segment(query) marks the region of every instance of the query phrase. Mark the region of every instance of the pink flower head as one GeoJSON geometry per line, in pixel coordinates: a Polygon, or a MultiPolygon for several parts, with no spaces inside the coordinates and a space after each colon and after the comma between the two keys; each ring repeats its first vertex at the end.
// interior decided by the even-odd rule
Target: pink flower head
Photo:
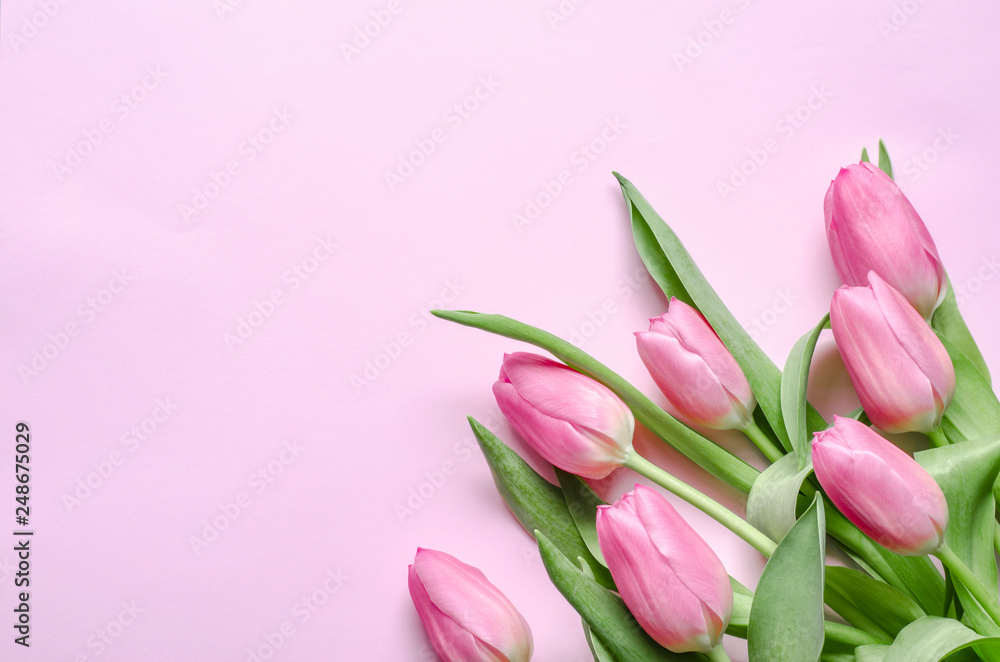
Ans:
{"type": "Polygon", "coordinates": [[[674,652],[711,651],[724,633],[732,614],[733,594],[729,578],[724,566],[709,546],[687,523],[664,497],[651,488],[637,485],[633,491],[625,494],[614,505],[598,507],[596,524],[600,547],[623,600],[644,630],[661,645],[674,652]]]}
{"type": "Polygon", "coordinates": [[[929,319],[936,307],[942,302],[947,291],[947,279],[934,242],[916,211],[892,179],[871,163],[864,162],[841,169],[827,191],[824,207],[828,241],[835,266],[843,282],[851,287],[868,285],[868,272],[874,271],[902,294],[925,319],[929,319]]]}
{"type": "Polygon", "coordinates": [[[653,379],[666,398],[668,411],[684,422],[714,429],[743,429],[751,422],[756,399],[740,366],[701,313],[684,302],[671,298],[667,312],[657,318],[651,319],[649,331],[635,333],[639,355],[653,379]]]}
{"type": "Polygon", "coordinates": [[[413,564],[408,567],[408,583],[411,597],[434,649],[444,662],[529,662],[533,651],[533,641],[529,625],[509,600],[477,569],[443,552],[418,547],[413,564]]]}
{"type": "Polygon", "coordinates": [[[519,352],[505,355],[498,381],[493,384],[493,391],[500,409],[527,443],[552,464],[568,472],[594,479],[603,478],[622,465],[632,446],[634,419],[630,410],[611,390],[590,378],[562,364],[534,354],[519,352]]]}
{"type": "Polygon", "coordinates": [[[948,520],[948,505],[940,488],[932,477],[911,457],[865,425],[853,419],[836,416],[834,426],[813,436],[812,453],[815,475],[831,500],[844,515],[868,536],[889,550],[902,555],[923,555],[937,550],[943,542],[948,520]]]}
{"type": "Polygon", "coordinates": [[[870,287],[841,287],[834,293],[831,308],[831,327],[846,367],[867,415],[877,427],[888,432],[920,431],[925,432],[937,427],[954,394],[956,377],[950,357],[935,333],[904,297],[874,272],[869,272],[870,287]]]}

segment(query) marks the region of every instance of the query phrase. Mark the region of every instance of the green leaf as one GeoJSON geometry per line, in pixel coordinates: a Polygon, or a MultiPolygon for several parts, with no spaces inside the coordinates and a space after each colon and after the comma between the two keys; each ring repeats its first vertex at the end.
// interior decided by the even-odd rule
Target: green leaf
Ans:
{"type": "Polygon", "coordinates": [[[889,551],[877,543],[871,542],[874,549],[890,567],[896,578],[890,583],[901,590],[905,589],[924,611],[932,615],[940,615],[944,604],[945,589],[943,577],[927,556],[902,556],[889,551]]]}
{"type": "Polygon", "coordinates": [[[804,469],[799,470],[797,456],[789,454],[784,456],[765,470],[756,480],[749,495],[747,503],[747,521],[773,540],[779,540],[792,528],[797,518],[796,508],[800,498],[800,490],[804,481],[813,470],[811,460],[804,469]]]}
{"type": "Polygon", "coordinates": [[[578,477],[555,467],[555,472],[561,486],[568,510],[582,538],[593,556],[602,566],[608,567],[600,549],[596,529],[596,517],[597,507],[606,503],[594,493],[586,483],[578,477]]]}
{"type": "Polygon", "coordinates": [[[991,379],[988,367],[959,310],[956,296],[949,278],[947,291],[944,301],[936,310],[932,318],[931,326],[958,348],[972,363],[979,370],[987,385],[991,387],[991,379]]]}
{"type": "MultiPolygon", "coordinates": [[[[564,554],[573,558],[580,557],[589,560],[594,559],[577,528],[566,504],[562,491],[535,472],[522,458],[477,421],[469,416],[469,421],[475,436],[486,458],[499,493],[520,524],[530,533],[536,530],[542,530],[564,554]]],[[[616,586],[605,566],[598,565],[596,576],[601,584],[610,588],[616,586]]]]}
{"type": "Polygon", "coordinates": [[[596,634],[611,653],[620,660],[627,662],[643,660],[651,662],[666,661],[686,662],[706,659],[703,655],[690,653],[678,654],[663,648],[645,633],[619,597],[588,577],[567,558],[541,531],[535,533],[543,562],[552,582],[596,634]]]}
{"type": "MultiPolygon", "coordinates": [[[[591,628],[585,619],[582,622],[586,640],[593,656],[595,662],[618,662],[617,660],[600,638],[591,628]]],[[[584,575],[591,580],[595,580],[595,576],[591,567],[582,559],[578,559],[580,568],[584,575]]]]}
{"type": "Polygon", "coordinates": [[[583,622],[586,640],[593,656],[595,662],[618,662],[614,656],[598,635],[595,634],[588,624],[585,621],[583,622]]]}
{"type": "Polygon", "coordinates": [[[952,444],[962,440],[1000,436],[1000,402],[985,378],[968,356],[939,332],[939,338],[951,357],[956,376],[956,388],[953,400],[943,417],[942,429],[952,444]]]}
{"type": "Polygon", "coordinates": [[[806,662],[819,660],[824,642],[824,619],[823,596],[825,545],[825,516],[822,496],[817,494],[812,504],[780,542],[762,572],[753,602],[748,633],[748,647],[751,662],[806,662]]]}
{"type": "Polygon", "coordinates": [[[861,162],[870,162],[870,159],[866,147],[862,148],[861,158],[861,162]]]}
{"type": "Polygon", "coordinates": [[[503,316],[464,311],[435,310],[431,313],[440,318],[531,344],[546,350],[569,366],[607,386],[629,406],[636,419],[663,440],[724,482],[747,494],[759,471],[721,448],[672,417],[627,381],[572,344],[544,331],[503,316]]]}
{"type": "Polygon", "coordinates": [[[857,662],[883,662],[889,650],[889,645],[866,645],[856,648],[855,653],[857,662]]]}
{"type": "Polygon", "coordinates": [[[784,421],[790,443],[798,459],[798,469],[802,470],[810,463],[811,451],[807,429],[807,387],[811,362],[818,339],[823,329],[829,328],[829,313],[816,326],[797,341],[787,358],[781,377],[781,404],[784,421]]]}
{"type": "Polygon", "coordinates": [[[876,623],[893,637],[910,623],[927,615],[918,604],[898,590],[859,571],[843,567],[827,566],[825,588],[827,593],[834,592],[849,603],[863,615],[876,623]]]}
{"type": "Polygon", "coordinates": [[[861,646],[856,650],[858,662],[938,662],[955,653],[974,646],[992,659],[1000,650],[1000,637],[983,637],[955,620],[933,616],[926,616],[905,627],[890,646],[861,646]]]}
{"type": "MultiPolygon", "coordinates": [[[[997,569],[993,543],[994,512],[993,486],[1000,469],[1000,440],[994,439],[968,441],[916,453],[915,458],[938,483],[947,500],[949,512],[949,522],[946,532],[946,542],[951,549],[974,573],[985,586],[997,587],[997,569]]],[[[956,582],[955,588],[964,609],[963,621],[971,624],[976,630],[1000,635],[1000,629],[960,583],[956,582]]]]}
{"type": "Polygon", "coordinates": [[[893,178],[893,171],[887,150],[883,141],[880,138],[879,143],[879,168],[891,178],[893,178]]]}
{"type": "MultiPolygon", "coordinates": [[[[782,416],[780,390],[781,377],[779,370],[727,308],[710,285],[676,235],[650,205],[633,184],[619,174],[614,173],[620,184],[629,210],[636,248],[648,271],[667,297],[673,296],[695,307],[703,314],[742,368],[769,425],[786,451],[791,450],[782,416]]],[[[809,427],[816,430],[823,429],[825,425],[818,413],[810,407],[807,414],[809,427]]]]}

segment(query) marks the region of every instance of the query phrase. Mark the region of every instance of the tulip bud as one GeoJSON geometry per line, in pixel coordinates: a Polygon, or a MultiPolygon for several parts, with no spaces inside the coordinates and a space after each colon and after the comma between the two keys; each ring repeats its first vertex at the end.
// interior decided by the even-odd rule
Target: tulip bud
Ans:
{"type": "Polygon", "coordinates": [[[434,649],[444,662],[529,662],[533,651],[533,640],[528,624],[509,600],[476,568],[440,551],[418,548],[412,565],[408,567],[408,583],[411,597],[434,649]]]}
{"type": "Polygon", "coordinates": [[[568,472],[592,479],[604,478],[623,464],[632,447],[634,419],[630,410],[611,390],[590,378],[564,365],[534,354],[519,352],[505,355],[498,381],[493,384],[493,391],[500,409],[525,441],[550,463],[568,472]]]}
{"type": "Polygon", "coordinates": [[[682,421],[714,429],[744,429],[751,423],[756,401],[744,373],[729,351],[701,313],[684,302],[671,297],[667,314],[651,319],[649,331],[635,333],[639,355],[653,379],[667,399],[667,410],[682,421]]]}
{"type": "Polygon", "coordinates": [[[842,169],[827,191],[824,208],[828,241],[835,266],[843,282],[851,287],[868,285],[867,273],[874,271],[902,294],[925,319],[929,319],[935,309],[943,300],[947,291],[947,279],[934,242],[918,214],[892,179],[871,163],[864,162],[842,169]]]}
{"type": "Polygon", "coordinates": [[[948,505],[940,488],[932,477],[911,457],[865,425],[853,419],[835,416],[833,427],[814,435],[812,454],[815,475],[831,500],[844,515],[868,536],[892,552],[903,555],[921,555],[935,552],[943,543],[948,520],[948,505]]]}
{"type": "Polygon", "coordinates": [[[880,429],[893,433],[908,431],[927,432],[937,427],[954,394],[956,379],[953,365],[946,349],[928,324],[902,296],[874,272],[869,272],[870,287],[841,287],[834,293],[831,308],[831,325],[835,339],[854,387],[869,418],[880,429]]]}
{"type": "Polygon", "coordinates": [[[599,544],[622,599],[645,631],[657,642],[673,652],[709,652],[716,646],[732,617],[733,593],[726,569],[711,548],[677,512],[665,497],[650,488],[637,484],[633,491],[625,494],[613,506],[599,506],[596,521],[599,544]]]}

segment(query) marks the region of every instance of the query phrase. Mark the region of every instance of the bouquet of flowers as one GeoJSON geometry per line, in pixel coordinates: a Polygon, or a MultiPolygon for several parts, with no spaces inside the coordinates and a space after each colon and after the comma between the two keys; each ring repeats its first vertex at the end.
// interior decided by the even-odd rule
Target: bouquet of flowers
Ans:
{"type": "MultiPolygon", "coordinates": [[[[616,172],[630,215],[635,245],[649,273],[669,299],[668,310],[635,335],[638,354],[665,398],[665,408],[570,342],[507,317],[464,311],[434,311],[438,317],[535,345],[559,360],[523,352],[506,355],[492,393],[519,436],[555,467],[559,485],[546,481],[486,427],[469,418],[500,493],[519,523],[534,537],[551,581],[583,618],[583,633],[596,661],[729,660],[721,642],[724,635],[745,638],[751,662],[1000,660],[1000,610],[996,556],[1000,540],[995,504],[1000,495],[1000,408],[986,364],[958,310],[956,298],[928,229],[895,183],[886,147],[880,142],[877,168],[863,150],[861,162],[841,169],[825,197],[826,232],[835,266],[845,285],[834,292],[829,313],[800,338],[780,371],[726,308],[676,236],[634,186],[616,172]],[[640,485],[606,505],[583,479],[601,479],[622,466],[633,470],[722,523],[768,560],[753,591],[731,578],[712,549],[657,490],[640,485]],[[806,389],[814,348],[823,329],[831,329],[862,408],[827,421],[808,403],[806,389]],[[635,421],[747,498],[743,517],[638,454],[632,444],[635,421]],[[694,429],[740,430],[770,463],[761,472],[694,429]],[[879,433],[923,432],[931,448],[911,456],[879,433]],[[827,558],[827,545],[839,549],[838,563],[827,558]]],[[[443,552],[419,549],[409,571],[410,594],[436,652],[446,661],[528,661],[533,649],[529,625],[510,602],[479,570],[443,552]]]]}

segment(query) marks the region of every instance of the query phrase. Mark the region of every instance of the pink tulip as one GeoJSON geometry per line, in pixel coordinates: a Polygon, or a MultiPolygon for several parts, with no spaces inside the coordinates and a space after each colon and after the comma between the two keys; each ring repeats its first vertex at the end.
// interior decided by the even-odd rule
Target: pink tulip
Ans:
{"type": "Polygon", "coordinates": [[[727,626],[732,614],[733,594],[728,575],[723,565],[710,547],[659,493],[637,484],[633,492],[626,493],[615,505],[598,507],[596,523],[600,547],[623,600],[644,630],[661,645],[674,652],[709,652],[716,646],[727,626]]]}
{"type": "Polygon", "coordinates": [[[500,409],[525,441],[549,462],[568,472],[594,479],[603,478],[622,465],[632,448],[634,418],[627,406],[608,388],[588,377],[557,362],[529,353],[505,354],[498,381],[493,384],[493,391],[500,409]]]}
{"type": "Polygon", "coordinates": [[[831,308],[831,324],[834,336],[848,372],[867,415],[878,428],[893,433],[908,431],[927,432],[937,427],[954,394],[955,374],[950,357],[936,334],[899,292],[895,290],[874,272],[869,272],[870,287],[841,287],[834,293],[831,308]]]}
{"type": "Polygon", "coordinates": [[[864,162],[841,169],[827,191],[824,208],[828,241],[835,266],[843,282],[851,287],[868,285],[867,273],[873,270],[900,292],[928,320],[947,292],[947,279],[934,242],[916,211],[891,178],[871,163],[864,162]]]}
{"type": "Polygon", "coordinates": [[[865,425],[853,419],[835,416],[833,427],[814,435],[812,453],[815,475],[831,500],[843,514],[868,536],[889,550],[902,555],[922,555],[936,551],[943,543],[948,520],[948,505],[940,488],[932,477],[911,457],[865,425]]]}
{"type": "Polygon", "coordinates": [[[409,566],[408,584],[411,597],[434,649],[444,662],[529,662],[533,651],[533,640],[528,624],[509,600],[477,569],[443,552],[418,547],[413,564],[409,566]]]}
{"type": "Polygon", "coordinates": [[[651,319],[649,331],[635,333],[639,355],[653,379],[666,398],[669,412],[685,422],[715,429],[743,429],[751,423],[756,401],[745,375],[729,351],[701,313],[684,302],[671,298],[667,312],[658,318],[651,319]]]}

